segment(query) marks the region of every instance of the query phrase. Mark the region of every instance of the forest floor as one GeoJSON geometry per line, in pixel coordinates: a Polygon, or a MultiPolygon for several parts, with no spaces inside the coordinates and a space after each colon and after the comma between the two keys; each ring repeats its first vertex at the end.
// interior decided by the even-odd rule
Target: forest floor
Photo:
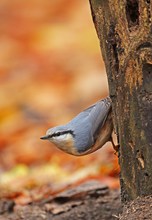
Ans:
{"type": "Polygon", "coordinates": [[[99,220],[114,220],[118,219],[123,220],[132,220],[130,219],[139,220],[145,220],[143,219],[152,220],[152,197],[148,196],[149,197],[138,198],[132,201],[127,204],[122,208],[120,197],[120,190],[111,190],[106,186],[97,181],[88,181],[70,189],[69,189],[50,197],[41,199],[41,200],[36,202],[32,202],[26,205],[16,205],[13,200],[1,199],[0,204],[0,220],[21,220],[19,219],[28,220],[43,220],[48,219],[61,220],[59,219],[66,220],[70,219],[75,220],[92,220],[90,219],[99,220]]]}
{"type": "Polygon", "coordinates": [[[111,190],[106,186],[97,181],[89,181],[80,185],[64,191],[53,196],[44,199],[44,198],[40,201],[35,202],[25,205],[17,205],[11,200],[2,199],[0,203],[0,220],[17,220],[21,219],[32,220],[38,220],[51,219],[58,220],[63,219],[61,220],[66,220],[70,219],[75,220],[81,219],[82,220],[87,220],[91,219],[98,220],[104,219],[108,220],[112,220],[117,219],[121,210],[120,194],[118,190],[111,190]]]}

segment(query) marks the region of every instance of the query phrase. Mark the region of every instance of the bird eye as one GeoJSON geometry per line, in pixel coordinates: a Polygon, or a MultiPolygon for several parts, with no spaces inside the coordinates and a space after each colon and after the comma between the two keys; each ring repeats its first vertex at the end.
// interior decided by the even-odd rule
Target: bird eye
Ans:
{"type": "Polygon", "coordinates": [[[56,136],[60,136],[60,134],[62,133],[58,132],[57,131],[56,136]]]}

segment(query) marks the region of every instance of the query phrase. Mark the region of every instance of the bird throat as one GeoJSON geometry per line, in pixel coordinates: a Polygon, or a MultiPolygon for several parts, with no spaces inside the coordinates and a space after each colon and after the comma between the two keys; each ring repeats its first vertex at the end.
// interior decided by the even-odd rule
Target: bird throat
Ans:
{"type": "Polygon", "coordinates": [[[71,133],[68,133],[66,139],[65,139],[61,141],[62,140],[56,140],[58,139],[51,141],[56,145],[57,145],[58,148],[67,153],[73,155],[78,155],[78,153],[74,146],[74,141],[71,133]]]}

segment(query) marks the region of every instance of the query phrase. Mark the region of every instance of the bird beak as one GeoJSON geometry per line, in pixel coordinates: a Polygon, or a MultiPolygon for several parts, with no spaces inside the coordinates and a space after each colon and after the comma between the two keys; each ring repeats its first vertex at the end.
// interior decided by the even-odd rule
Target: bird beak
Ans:
{"type": "Polygon", "coordinates": [[[49,139],[49,135],[45,135],[45,136],[40,137],[40,139],[45,140],[49,139]]]}

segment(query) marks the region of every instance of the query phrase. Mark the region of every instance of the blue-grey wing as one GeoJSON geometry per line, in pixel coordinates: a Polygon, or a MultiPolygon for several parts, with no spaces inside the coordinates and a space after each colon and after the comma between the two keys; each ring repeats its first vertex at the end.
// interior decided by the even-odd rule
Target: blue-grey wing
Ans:
{"type": "Polygon", "coordinates": [[[101,119],[100,118],[105,117],[109,111],[111,107],[111,101],[110,97],[108,97],[106,98],[101,100],[90,106],[77,115],[75,118],[70,121],[70,123],[76,123],[81,122],[79,121],[86,119],[84,118],[90,117],[91,122],[93,122],[97,120],[98,121],[98,123],[101,119]],[[99,119],[100,119],[99,121],[98,119],[99,119]]]}
{"type": "Polygon", "coordinates": [[[81,135],[81,140],[84,139],[83,142],[84,144],[84,141],[87,146],[87,143],[92,143],[92,145],[94,141],[93,138],[95,138],[97,132],[100,127],[103,126],[104,123],[106,119],[111,108],[111,101],[110,97],[108,97],[99,101],[93,105],[89,107],[79,114],[72,120],[67,124],[72,128],[74,127],[75,128],[76,136],[78,133],[80,137],[81,135]],[[88,136],[85,135],[88,134],[88,136]]]}
{"type": "Polygon", "coordinates": [[[88,116],[89,118],[90,123],[91,121],[92,126],[91,131],[92,129],[92,134],[96,135],[96,133],[100,127],[101,128],[104,125],[105,121],[106,120],[108,115],[111,108],[111,101],[110,97],[106,97],[108,98],[103,99],[96,103],[91,112],[90,112],[88,116]]]}

